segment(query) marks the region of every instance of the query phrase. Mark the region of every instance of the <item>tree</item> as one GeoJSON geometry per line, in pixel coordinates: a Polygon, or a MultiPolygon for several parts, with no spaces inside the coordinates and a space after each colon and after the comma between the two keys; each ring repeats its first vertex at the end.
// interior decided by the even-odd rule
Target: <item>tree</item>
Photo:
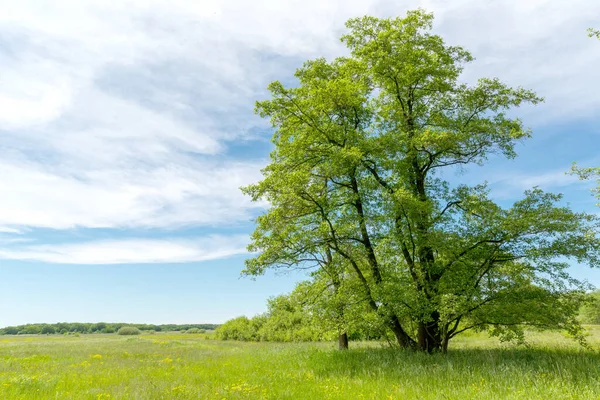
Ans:
{"type": "Polygon", "coordinates": [[[598,39],[600,39],[600,30],[598,29],[588,28],[587,32],[589,37],[594,37],[598,39]]]}
{"type": "Polygon", "coordinates": [[[42,326],[40,333],[43,334],[54,334],[56,333],[56,329],[51,325],[46,325],[42,326]]]}
{"type": "Polygon", "coordinates": [[[90,329],[89,327],[90,332],[102,332],[107,328],[107,324],[103,322],[97,322],[99,323],[91,324],[90,329]]]}
{"type": "Polygon", "coordinates": [[[28,324],[30,325],[26,325],[19,333],[20,334],[40,334],[41,332],[41,327],[38,325],[32,324],[28,324]]]}
{"type": "Polygon", "coordinates": [[[10,335],[17,335],[19,331],[19,329],[18,327],[10,326],[3,329],[3,334],[10,335]]]}
{"type": "Polygon", "coordinates": [[[598,242],[592,232],[597,222],[592,216],[576,213],[558,205],[562,197],[533,189],[507,210],[492,202],[485,186],[451,185],[441,173],[474,164],[483,164],[491,153],[515,158],[515,144],[531,135],[519,119],[509,117],[506,111],[527,103],[535,104],[543,100],[529,90],[510,88],[497,79],[481,79],[473,86],[458,82],[464,66],[474,59],[464,48],[446,45],[441,37],[431,34],[433,15],[420,10],[408,12],[405,18],[381,19],[368,16],[347,21],[348,33],[342,37],[351,54],[329,62],[323,59],[308,61],[295,73],[300,85],[288,87],[277,81],[269,85],[271,99],[256,103],[257,114],[270,119],[274,129],[271,163],[263,170],[264,180],[242,189],[256,201],[269,201],[270,209],[258,218],[249,249],[258,254],[247,261],[244,273],[257,276],[269,268],[323,268],[314,256],[325,248],[344,261],[342,277],[351,276],[360,286],[367,305],[392,333],[400,346],[429,351],[446,351],[450,339],[467,329],[485,329],[505,337],[519,337],[523,326],[563,328],[576,335],[581,327],[575,317],[586,286],[567,275],[568,259],[598,266],[598,242]]]}

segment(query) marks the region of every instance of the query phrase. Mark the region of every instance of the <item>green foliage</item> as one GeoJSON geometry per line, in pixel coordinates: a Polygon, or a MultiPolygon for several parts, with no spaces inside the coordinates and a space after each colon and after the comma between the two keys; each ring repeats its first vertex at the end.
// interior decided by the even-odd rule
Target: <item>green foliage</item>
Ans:
{"type": "Polygon", "coordinates": [[[20,327],[8,326],[10,327],[2,328],[4,329],[0,330],[0,334],[7,335],[16,335],[21,330],[20,327]]]}
{"type": "Polygon", "coordinates": [[[458,81],[464,66],[474,59],[467,50],[447,44],[431,31],[434,16],[421,10],[408,12],[405,18],[381,19],[369,17],[348,20],[349,32],[342,37],[351,54],[328,62],[324,59],[308,61],[295,73],[300,85],[290,88],[277,81],[270,84],[271,99],[256,103],[257,114],[270,119],[274,129],[271,163],[263,170],[264,180],[242,189],[256,201],[268,201],[272,208],[258,218],[249,250],[258,254],[246,263],[245,274],[258,275],[270,268],[313,268],[320,276],[316,285],[339,284],[339,296],[324,290],[327,306],[319,307],[332,327],[353,323],[354,318],[342,317],[344,304],[357,311],[365,306],[396,338],[399,345],[429,351],[446,350],[449,340],[468,329],[485,329],[504,338],[520,338],[523,326],[565,330],[581,338],[576,314],[587,286],[567,274],[568,260],[599,266],[598,220],[590,215],[575,213],[561,205],[561,196],[532,189],[507,209],[492,201],[485,184],[451,186],[442,171],[484,163],[491,154],[515,158],[515,145],[532,134],[510,111],[524,104],[536,104],[543,100],[530,90],[509,87],[497,79],[482,78],[473,86],[458,81]]]}
{"type": "Polygon", "coordinates": [[[600,325],[600,290],[595,290],[587,295],[586,298],[587,301],[583,304],[580,310],[580,318],[583,324],[595,324],[600,325]]]}
{"type": "Polygon", "coordinates": [[[206,329],[192,328],[183,332],[183,333],[194,334],[202,334],[206,333],[206,329]]]}
{"type": "Polygon", "coordinates": [[[588,28],[587,32],[589,37],[594,37],[598,39],[600,39],[600,30],[598,29],[588,28]]]}
{"type": "Polygon", "coordinates": [[[272,298],[268,301],[268,311],[259,327],[258,334],[260,340],[271,341],[289,342],[318,341],[327,338],[327,332],[319,329],[313,316],[307,313],[292,293],[290,296],[283,295],[272,298]]]}
{"type": "Polygon", "coordinates": [[[49,325],[43,325],[41,329],[41,334],[54,334],[56,333],[56,329],[53,326],[49,325]]]}
{"type": "Polygon", "coordinates": [[[226,340],[293,342],[331,341],[343,332],[347,332],[351,340],[358,340],[381,339],[383,327],[372,311],[359,302],[360,306],[352,309],[345,304],[345,315],[340,314],[339,304],[332,298],[323,295],[326,290],[318,280],[301,282],[291,294],[274,297],[268,300],[268,312],[251,318],[239,317],[228,321],[219,327],[216,332],[217,339],[226,340]]]}
{"type": "Polygon", "coordinates": [[[141,334],[141,332],[138,328],[131,326],[124,326],[119,329],[117,333],[119,335],[137,335],[141,334]]]}
{"type": "Polygon", "coordinates": [[[230,340],[247,341],[258,340],[257,331],[255,324],[251,324],[251,320],[244,316],[242,316],[230,320],[221,325],[217,328],[215,333],[217,337],[222,340],[230,340]]]}
{"type": "Polygon", "coordinates": [[[31,324],[33,325],[28,325],[26,326],[17,333],[19,334],[38,334],[42,333],[42,329],[39,325],[35,325],[31,324]]]}

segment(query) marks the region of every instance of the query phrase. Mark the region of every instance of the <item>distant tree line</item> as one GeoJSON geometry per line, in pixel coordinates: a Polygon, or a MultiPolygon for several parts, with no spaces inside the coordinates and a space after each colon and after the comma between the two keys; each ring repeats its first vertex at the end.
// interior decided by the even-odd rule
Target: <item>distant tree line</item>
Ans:
{"type": "Polygon", "coordinates": [[[10,326],[0,329],[0,335],[38,334],[60,334],[77,333],[81,334],[102,333],[116,333],[124,326],[136,328],[142,331],[156,331],[154,332],[166,331],[211,330],[217,329],[218,325],[214,324],[163,324],[159,325],[151,324],[108,323],[103,322],[93,323],[74,323],[60,322],[62,323],[47,324],[43,323],[35,324],[30,324],[14,326],[10,326]]]}

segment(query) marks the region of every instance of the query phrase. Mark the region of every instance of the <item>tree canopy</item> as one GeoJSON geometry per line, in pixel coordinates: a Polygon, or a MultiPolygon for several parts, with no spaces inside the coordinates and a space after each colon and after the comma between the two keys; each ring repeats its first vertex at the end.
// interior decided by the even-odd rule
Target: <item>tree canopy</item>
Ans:
{"type": "Polygon", "coordinates": [[[270,208],[258,218],[249,249],[258,254],[246,262],[245,274],[259,275],[269,268],[311,268],[322,272],[335,267],[339,279],[352,284],[354,296],[362,301],[394,335],[400,346],[430,351],[445,351],[451,338],[468,329],[484,329],[507,338],[520,337],[522,326],[564,328],[577,335],[580,328],[576,316],[586,286],[568,275],[569,259],[598,267],[598,241],[594,235],[597,223],[594,217],[560,206],[561,196],[533,188],[509,208],[503,208],[492,200],[486,185],[452,184],[446,177],[459,168],[485,163],[491,154],[514,158],[516,144],[532,134],[510,111],[524,104],[536,104],[543,100],[530,90],[510,87],[495,78],[482,78],[470,86],[459,79],[465,65],[473,61],[471,54],[461,47],[447,45],[441,37],[432,33],[433,15],[418,9],[401,18],[381,19],[367,16],[348,20],[342,41],[351,53],[345,58],[309,60],[295,72],[299,84],[292,86],[276,81],[268,86],[272,98],[257,103],[256,112],[270,120],[274,129],[271,163],[263,170],[263,180],[242,189],[256,201],[268,201],[270,208]]]}

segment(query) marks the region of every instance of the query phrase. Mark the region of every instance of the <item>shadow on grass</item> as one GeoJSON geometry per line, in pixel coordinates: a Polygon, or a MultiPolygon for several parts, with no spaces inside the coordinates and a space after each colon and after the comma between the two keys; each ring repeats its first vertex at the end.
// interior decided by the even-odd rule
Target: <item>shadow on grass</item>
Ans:
{"type": "Polygon", "coordinates": [[[397,381],[413,379],[417,376],[436,376],[448,379],[461,379],[466,376],[490,379],[519,379],[527,376],[550,380],[555,379],[574,384],[586,384],[586,382],[597,382],[600,375],[600,352],[581,349],[555,348],[522,348],[507,349],[462,349],[450,350],[448,354],[425,354],[406,350],[378,348],[365,348],[346,351],[314,351],[310,356],[309,361],[315,375],[326,377],[347,377],[351,378],[376,377],[397,381]]]}

